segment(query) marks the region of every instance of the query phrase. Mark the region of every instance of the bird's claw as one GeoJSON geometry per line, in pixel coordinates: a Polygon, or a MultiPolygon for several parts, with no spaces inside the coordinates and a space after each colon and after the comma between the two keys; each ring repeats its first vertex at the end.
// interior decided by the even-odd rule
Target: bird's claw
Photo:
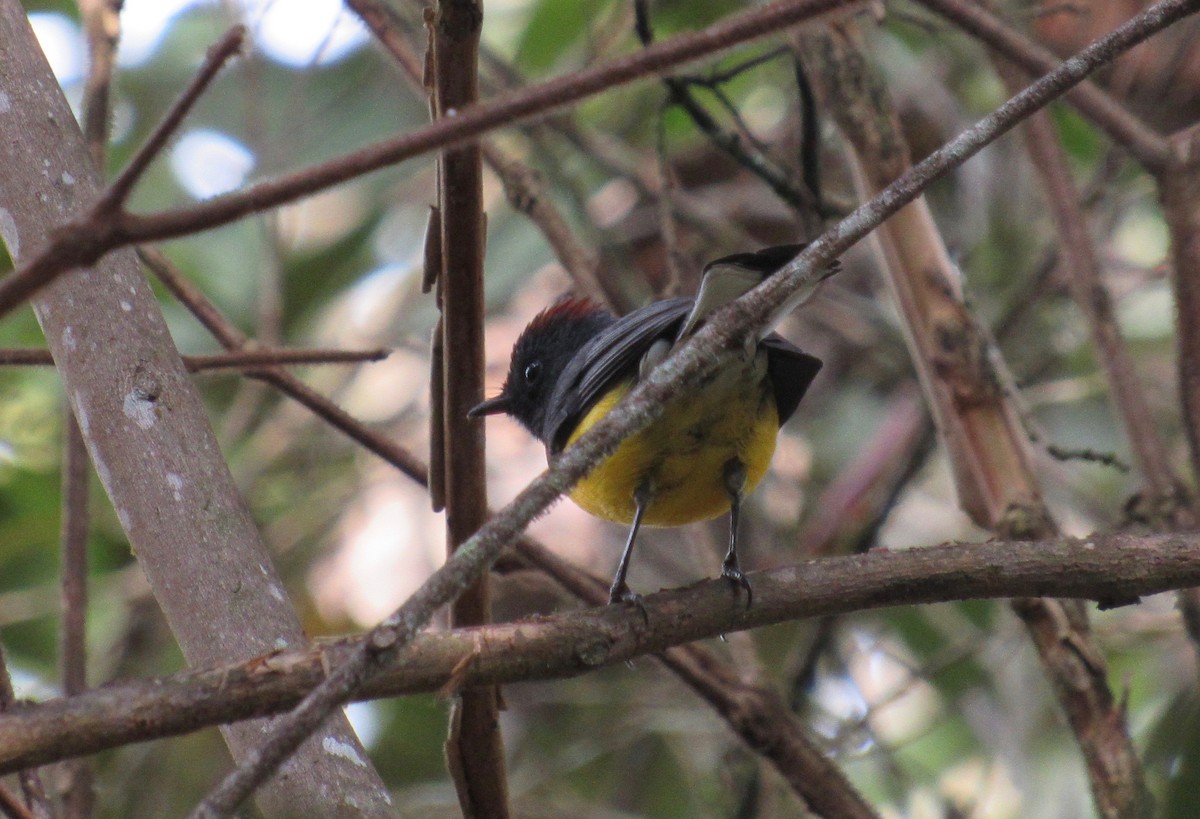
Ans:
{"type": "Polygon", "coordinates": [[[643,600],[642,596],[633,591],[625,584],[610,588],[609,605],[622,604],[631,604],[636,606],[639,610],[646,624],[649,625],[648,613],[643,600]]]}
{"type": "Polygon", "coordinates": [[[727,561],[723,563],[722,572],[722,576],[744,589],[747,595],[747,600],[746,609],[751,608],[753,597],[753,592],[752,587],[748,579],[735,561],[727,561]]]}

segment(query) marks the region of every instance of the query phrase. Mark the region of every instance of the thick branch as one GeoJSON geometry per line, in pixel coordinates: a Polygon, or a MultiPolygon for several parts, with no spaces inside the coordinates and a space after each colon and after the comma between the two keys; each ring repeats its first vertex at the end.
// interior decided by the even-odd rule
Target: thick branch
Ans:
{"type": "MultiPolygon", "coordinates": [[[[420,635],[357,695],[366,699],[440,690],[453,677],[456,686],[492,685],[570,677],[688,642],[784,621],[850,613],[889,606],[1042,595],[1096,599],[1137,597],[1200,583],[1200,533],[1145,536],[1112,533],[1081,540],[955,544],[823,559],[751,574],[756,605],[747,610],[720,578],[645,597],[647,620],[635,608],[599,607],[532,621],[420,635]]],[[[164,678],[109,685],[78,697],[14,705],[0,720],[0,773],[139,741],[187,732],[204,726],[286,711],[324,678],[326,668],[341,666],[368,638],[361,636],[205,671],[187,672],[164,678]]]]}

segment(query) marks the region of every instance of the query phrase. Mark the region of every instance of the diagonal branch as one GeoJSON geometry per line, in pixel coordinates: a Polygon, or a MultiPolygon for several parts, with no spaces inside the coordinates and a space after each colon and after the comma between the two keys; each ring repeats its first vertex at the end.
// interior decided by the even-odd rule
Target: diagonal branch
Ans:
{"type": "MultiPolygon", "coordinates": [[[[700,690],[746,743],[763,752],[813,809],[832,816],[867,816],[871,810],[836,768],[823,763],[813,764],[820,754],[814,746],[805,754],[802,748],[813,745],[801,723],[793,716],[785,719],[778,713],[755,712],[756,705],[766,708],[777,699],[771,690],[739,682],[733,689],[725,683],[733,676],[722,670],[710,654],[696,645],[672,649],[686,656],[664,662],[688,684],[700,690]],[[822,784],[816,792],[809,786],[816,781],[822,784]]],[[[422,486],[429,486],[429,470],[394,441],[371,430],[288,373],[278,370],[267,370],[257,375],[375,454],[389,462],[422,486]]],[[[244,337],[202,293],[181,276],[160,253],[143,248],[143,258],[170,291],[219,339],[233,350],[244,343],[244,337]]],[[[519,555],[582,600],[601,606],[607,601],[607,584],[578,570],[530,538],[522,536],[514,545],[519,555]]]]}
{"type": "MultiPolygon", "coordinates": [[[[1118,144],[1126,148],[1145,167],[1152,172],[1172,164],[1174,153],[1168,141],[1147,125],[1118,101],[1094,83],[1085,82],[1066,96],[1067,100],[1118,144]]],[[[972,0],[916,0],[922,5],[947,19],[1032,75],[1043,74],[1059,63],[1059,58],[1043,46],[1013,28],[972,0]]]]}
{"type": "Polygon", "coordinates": [[[161,152],[178,129],[184,119],[219,72],[241,49],[246,33],[245,26],[234,27],[209,49],[200,68],[182,94],[178,97],[147,139],[139,148],[127,165],[99,199],[95,207],[95,212],[119,213],[137,182],[141,179],[149,165],[161,152]]]}

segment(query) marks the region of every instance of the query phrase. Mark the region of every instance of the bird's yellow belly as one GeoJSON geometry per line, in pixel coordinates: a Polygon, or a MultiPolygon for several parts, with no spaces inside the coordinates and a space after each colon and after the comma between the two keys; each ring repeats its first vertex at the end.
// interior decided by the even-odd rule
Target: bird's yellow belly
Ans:
{"type": "MultiPolygon", "coordinates": [[[[671,404],[663,415],[642,432],[625,440],[613,454],[598,464],[570,493],[573,500],[590,514],[619,523],[631,523],[635,510],[634,492],[645,483],[652,495],[642,523],[654,526],[673,526],[714,518],[728,511],[731,505],[727,476],[731,462],[739,461],[744,465],[746,478],[742,493],[748,493],[758,484],[769,466],[778,430],[778,417],[773,395],[761,374],[747,372],[744,378],[726,379],[724,385],[707,384],[697,394],[671,404]]],[[[568,439],[568,446],[608,412],[632,388],[632,380],[615,389],[590,409],[568,439]]]]}

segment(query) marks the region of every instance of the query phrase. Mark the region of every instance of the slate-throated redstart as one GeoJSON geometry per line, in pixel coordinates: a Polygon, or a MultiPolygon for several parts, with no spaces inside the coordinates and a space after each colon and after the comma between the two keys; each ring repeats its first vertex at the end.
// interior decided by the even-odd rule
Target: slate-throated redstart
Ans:
{"type": "MultiPolygon", "coordinates": [[[[590,514],[631,527],[610,591],[610,602],[640,600],[626,584],[626,575],[639,525],[674,526],[731,514],[729,545],[721,574],[747,590],[749,606],[751,586],[740,568],[736,551],[740,502],[764,476],[774,451],[778,428],[792,415],[822,364],[769,329],[760,337],[751,337],[740,355],[733,356],[702,384],[671,402],[661,416],[644,430],[626,439],[571,490],[570,497],[590,514]]],[[[536,316],[517,340],[501,394],[470,409],[469,416],[508,413],[544,444],[551,459],[609,412],[649,370],[697,329],[712,311],[736,299],[793,259],[805,245],[786,245],[723,257],[705,266],[697,298],[677,298],[656,302],[618,318],[590,301],[566,297],[536,316]]],[[[835,261],[787,304],[788,311],[811,296],[819,282],[839,269],[835,261]]]]}

